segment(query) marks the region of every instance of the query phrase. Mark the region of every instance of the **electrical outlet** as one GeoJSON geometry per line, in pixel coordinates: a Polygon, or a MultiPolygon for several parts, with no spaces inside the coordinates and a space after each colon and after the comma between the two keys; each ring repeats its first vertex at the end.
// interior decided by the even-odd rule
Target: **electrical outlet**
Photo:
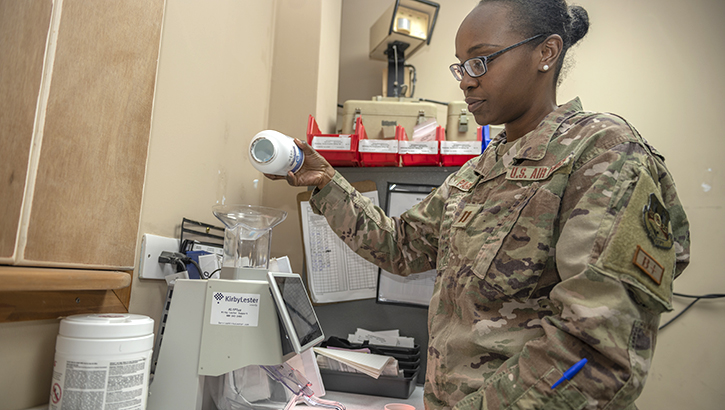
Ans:
{"type": "Polygon", "coordinates": [[[159,255],[164,251],[178,252],[180,244],[178,239],[171,238],[150,234],[144,234],[142,238],[140,255],[139,256],[139,277],[145,279],[157,279],[164,280],[165,276],[176,272],[176,267],[172,264],[163,264],[158,262],[159,255]]]}

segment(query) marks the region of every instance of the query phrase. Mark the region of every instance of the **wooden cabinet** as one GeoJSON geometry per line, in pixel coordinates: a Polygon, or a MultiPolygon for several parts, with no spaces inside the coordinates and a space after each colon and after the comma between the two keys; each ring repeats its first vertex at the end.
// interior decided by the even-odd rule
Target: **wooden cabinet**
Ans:
{"type": "MultiPolygon", "coordinates": [[[[9,265],[102,270],[133,270],[135,254],[146,165],[164,1],[130,0],[119,2],[100,2],[88,0],[30,0],[24,1],[0,0],[0,134],[2,141],[0,152],[0,265],[7,265],[3,270],[7,275],[9,265]]],[[[19,275],[32,275],[31,271],[16,271],[19,275]]]]}
{"type": "Polygon", "coordinates": [[[55,3],[62,5],[62,10],[54,10],[51,0],[14,1],[3,0],[0,26],[3,30],[0,63],[2,88],[12,91],[0,93],[0,112],[2,116],[2,137],[5,148],[0,151],[0,196],[4,199],[0,221],[0,262],[4,264],[114,269],[133,269],[148,145],[163,6],[163,1],[143,1],[103,2],[71,0],[55,3]]]}

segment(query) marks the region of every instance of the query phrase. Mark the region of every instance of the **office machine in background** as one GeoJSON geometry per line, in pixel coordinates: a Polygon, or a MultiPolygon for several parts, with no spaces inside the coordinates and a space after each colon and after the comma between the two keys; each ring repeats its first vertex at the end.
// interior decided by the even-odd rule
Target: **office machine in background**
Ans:
{"type": "Polygon", "coordinates": [[[370,29],[370,51],[369,55],[371,59],[387,61],[387,75],[384,81],[383,95],[390,97],[405,97],[409,88],[404,82],[405,74],[405,60],[422,48],[430,43],[440,7],[438,3],[426,0],[396,0],[394,4],[382,14],[370,29]]]}

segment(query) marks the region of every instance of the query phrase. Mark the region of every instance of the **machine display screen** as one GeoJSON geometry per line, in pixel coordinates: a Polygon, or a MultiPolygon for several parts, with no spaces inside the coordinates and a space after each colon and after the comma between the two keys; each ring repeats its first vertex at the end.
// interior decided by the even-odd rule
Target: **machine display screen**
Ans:
{"type": "Polygon", "coordinates": [[[322,341],[324,336],[305,288],[300,276],[296,274],[270,272],[269,277],[273,296],[277,304],[279,316],[285,330],[282,334],[283,355],[291,354],[290,346],[295,354],[304,351],[322,341]]]}

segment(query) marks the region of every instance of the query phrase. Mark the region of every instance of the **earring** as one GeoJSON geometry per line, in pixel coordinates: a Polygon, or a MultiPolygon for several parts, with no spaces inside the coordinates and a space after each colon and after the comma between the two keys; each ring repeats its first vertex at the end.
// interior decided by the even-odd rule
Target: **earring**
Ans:
{"type": "Polygon", "coordinates": [[[548,71],[549,67],[548,65],[544,65],[543,67],[543,71],[548,71]]]}

